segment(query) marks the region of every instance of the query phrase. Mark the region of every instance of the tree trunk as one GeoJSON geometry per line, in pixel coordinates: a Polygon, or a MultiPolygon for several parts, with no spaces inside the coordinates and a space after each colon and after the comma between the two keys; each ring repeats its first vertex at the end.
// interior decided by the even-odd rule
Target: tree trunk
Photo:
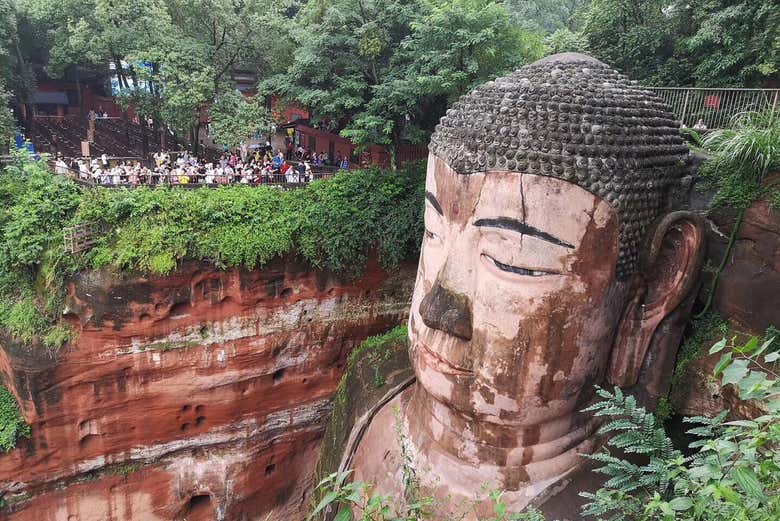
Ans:
{"type": "Polygon", "coordinates": [[[130,88],[123,70],[121,60],[118,56],[114,56],[114,61],[120,86],[120,88],[130,88]]]}
{"type": "Polygon", "coordinates": [[[147,125],[145,121],[141,123],[142,143],[142,155],[144,160],[148,158],[149,152],[149,145],[147,131],[147,125]]]}
{"type": "Polygon", "coordinates": [[[198,121],[193,131],[192,146],[193,153],[197,156],[200,154],[200,143],[199,138],[200,130],[202,125],[199,118],[198,121]]]}
{"type": "Polygon", "coordinates": [[[396,145],[393,145],[387,148],[390,159],[390,166],[391,170],[396,171],[398,166],[397,163],[397,150],[395,146],[396,145]]]}
{"type": "Polygon", "coordinates": [[[394,172],[398,167],[398,157],[402,144],[402,127],[403,123],[396,121],[394,125],[392,133],[391,144],[388,150],[390,157],[391,168],[394,172]]]}
{"type": "Polygon", "coordinates": [[[77,95],[77,104],[79,108],[79,113],[82,117],[84,115],[83,106],[82,88],[80,80],[80,76],[78,66],[75,66],[75,76],[77,91],[76,89],[77,95]]]}

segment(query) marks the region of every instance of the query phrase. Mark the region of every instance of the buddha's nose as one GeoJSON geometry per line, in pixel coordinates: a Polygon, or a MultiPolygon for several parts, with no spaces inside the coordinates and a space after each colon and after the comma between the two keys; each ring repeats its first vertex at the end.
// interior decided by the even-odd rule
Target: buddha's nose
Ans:
{"type": "Polygon", "coordinates": [[[469,298],[462,294],[454,292],[443,287],[437,279],[434,285],[421,301],[419,311],[422,319],[426,326],[452,335],[465,340],[470,340],[473,332],[472,321],[471,303],[469,298]]]}

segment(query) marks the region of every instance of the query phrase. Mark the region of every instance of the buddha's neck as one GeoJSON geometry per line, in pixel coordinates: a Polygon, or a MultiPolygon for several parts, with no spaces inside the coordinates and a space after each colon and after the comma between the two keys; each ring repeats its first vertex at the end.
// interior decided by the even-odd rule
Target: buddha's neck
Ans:
{"type": "MultiPolygon", "coordinates": [[[[528,426],[504,425],[466,418],[435,399],[418,384],[414,386],[410,400],[406,408],[406,420],[410,440],[418,454],[438,453],[446,457],[439,460],[449,465],[454,461],[473,466],[489,466],[505,470],[504,474],[516,474],[527,476],[526,482],[541,481],[566,472],[580,463],[579,453],[591,450],[596,424],[586,416],[575,412],[558,418],[528,426]]],[[[427,458],[431,462],[435,465],[436,458],[427,458]]],[[[439,472],[446,472],[446,469],[432,469],[439,472]]]]}

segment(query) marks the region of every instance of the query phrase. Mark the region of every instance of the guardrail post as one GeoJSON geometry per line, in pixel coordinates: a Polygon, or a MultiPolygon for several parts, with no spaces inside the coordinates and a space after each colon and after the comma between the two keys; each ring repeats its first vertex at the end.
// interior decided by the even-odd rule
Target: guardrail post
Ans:
{"type": "Polygon", "coordinates": [[[689,100],[690,92],[690,90],[686,90],[683,106],[682,112],[680,117],[680,121],[685,125],[685,118],[689,100]]]}

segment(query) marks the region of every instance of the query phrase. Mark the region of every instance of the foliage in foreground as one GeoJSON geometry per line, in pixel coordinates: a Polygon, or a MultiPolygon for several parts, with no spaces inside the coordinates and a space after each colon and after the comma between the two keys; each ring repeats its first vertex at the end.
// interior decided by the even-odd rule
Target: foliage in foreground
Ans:
{"type": "Polygon", "coordinates": [[[58,324],[64,300],[63,281],[67,276],[83,269],[107,267],[166,275],[184,260],[209,262],[220,268],[241,267],[256,268],[275,258],[293,255],[317,268],[353,276],[361,273],[372,250],[377,252],[383,265],[391,270],[403,260],[418,255],[425,172],[417,166],[391,173],[376,169],[344,173],[326,181],[315,182],[303,189],[285,192],[269,187],[232,186],[215,189],[179,190],[141,188],[134,190],[98,188],[83,192],[71,181],[49,174],[44,164],[30,161],[22,151],[0,177],[0,328],[27,344],[37,335],[52,349],[68,341],[69,329],[58,324]],[[70,255],[64,252],[62,228],[76,223],[94,223],[103,229],[94,248],[84,254],[70,255]]]}
{"type": "Polygon", "coordinates": [[[18,440],[30,436],[30,427],[25,423],[24,419],[19,410],[14,395],[6,388],[0,385],[0,452],[7,452],[14,448],[18,440]]]}
{"type": "MultiPolygon", "coordinates": [[[[330,507],[339,511],[333,521],[420,521],[424,519],[438,519],[434,507],[436,499],[428,497],[422,497],[411,503],[388,495],[372,494],[370,485],[362,482],[353,482],[348,480],[351,470],[331,474],[319,483],[314,496],[322,498],[309,515],[307,521],[321,520],[330,507]]],[[[502,493],[493,491],[489,495],[493,508],[493,515],[486,518],[479,518],[479,521],[544,521],[544,517],[538,510],[531,508],[519,513],[508,512],[507,504],[502,500],[502,493]]],[[[465,513],[456,519],[465,518],[465,513]]]]}
{"type": "MultiPolygon", "coordinates": [[[[738,520],[765,521],[780,519],[780,414],[780,384],[774,368],[780,352],[771,350],[775,339],[768,339],[762,344],[754,337],[743,345],[735,346],[721,358],[715,369],[715,376],[720,377],[722,384],[735,386],[741,399],[755,400],[766,413],[754,419],[726,421],[727,410],[712,419],[704,417],[685,418],[685,422],[699,424],[687,433],[699,437],[688,447],[694,452],[689,457],[673,447],[662,426],[630,396],[625,396],[617,387],[614,393],[601,389],[597,392],[604,400],[587,409],[610,419],[598,432],[612,436],[607,444],[617,455],[607,450],[589,457],[603,464],[597,471],[610,479],[595,493],[582,493],[590,502],[583,507],[583,515],[611,521],[635,520],[646,521],[715,521],[738,520]]],[[[710,350],[711,354],[724,349],[728,343],[723,339],[710,350]]]]}

